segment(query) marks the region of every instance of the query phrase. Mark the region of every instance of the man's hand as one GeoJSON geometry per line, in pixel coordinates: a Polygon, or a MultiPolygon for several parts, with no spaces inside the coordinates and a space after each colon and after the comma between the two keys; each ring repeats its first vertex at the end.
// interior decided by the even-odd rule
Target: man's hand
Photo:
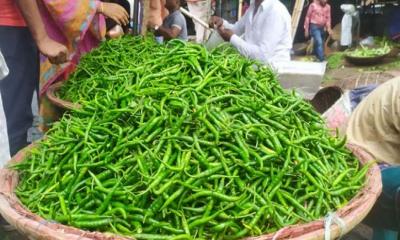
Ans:
{"type": "Polygon", "coordinates": [[[49,61],[53,64],[61,64],[67,62],[67,48],[63,45],[53,40],[47,36],[37,42],[38,47],[40,52],[45,56],[48,57],[49,61]]]}
{"type": "Polygon", "coordinates": [[[229,42],[232,36],[233,35],[234,35],[233,31],[229,29],[219,28],[218,27],[218,32],[220,35],[224,40],[229,42]]]}
{"type": "Polygon", "coordinates": [[[310,35],[309,31],[305,31],[305,37],[307,40],[310,36],[310,35]]]}
{"type": "Polygon", "coordinates": [[[209,24],[211,28],[215,28],[219,29],[223,24],[223,19],[217,16],[212,16],[210,20],[209,24]]]}
{"type": "Polygon", "coordinates": [[[16,0],[17,3],[32,34],[32,36],[36,43],[40,52],[44,55],[49,58],[50,62],[54,64],[58,64],[63,63],[67,61],[67,47],[51,39],[48,35],[45,28],[39,11],[38,6],[36,1],[28,0],[16,0]]]}
{"type": "Polygon", "coordinates": [[[332,37],[333,33],[332,29],[328,29],[327,31],[330,37],[331,35],[332,37]]]}
{"type": "Polygon", "coordinates": [[[125,9],[121,6],[119,4],[113,3],[102,2],[98,10],[100,12],[106,16],[112,19],[120,25],[123,26],[129,24],[129,16],[125,9]]]}

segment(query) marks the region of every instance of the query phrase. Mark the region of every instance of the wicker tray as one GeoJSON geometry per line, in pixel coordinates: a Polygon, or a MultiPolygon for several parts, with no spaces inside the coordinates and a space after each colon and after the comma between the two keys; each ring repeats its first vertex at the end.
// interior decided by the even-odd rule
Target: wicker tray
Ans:
{"type": "MultiPolygon", "coordinates": [[[[48,221],[32,213],[22,205],[14,193],[14,190],[18,183],[18,172],[7,169],[0,169],[0,200],[0,213],[10,224],[16,227],[19,231],[32,239],[49,240],[47,239],[66,240],[126,240],[127,238],[116,236],[98,232],[90,232],[48,221]]],[[[334,223],[330,227],[330,233],[331,239],[335,239],[339,236],[348,232],[364,219],[373,206],[381,191],[382,187],[380,171],[378,165],[373,163],[367,174],[366,184],[356,196],[345,206],[334,213],[344,221],[346,228],[342,229],[334,223]]],[[[295,225],[284,228],[277,232],[257,237],[245,238],[248,240],[272,240],[285,239],[308,240],[320,240],[324,239],[324,219],[320,219],[306,224],[295,225]]],[[[359,147],[352,145],[347,145],[363,164],[373,160],[372,156],[359,147]]],[[[29,147],[17,154],[9,163],[15,163],[23,160],[29,147]]]]}
{"type": "Polygon", "coordinates": [[[314,108],[318,113],[322,114],[327,110],[343,95],[343,91],[340,87],[336,86],[329,86],[319,90],[314,97],[310,102],[314,108]]]}
{"type": "Polygon", "coordinates": [[[56,92],[60,89],[63,84],[62,80],[61,82],[58,82],[50,86],[46,92],[46,95],[50,102],[59,107],[65,110],[71,110],[79,108],[81,108],[81,105],[79,104],[66,101],[56,96],[56,92]]]}

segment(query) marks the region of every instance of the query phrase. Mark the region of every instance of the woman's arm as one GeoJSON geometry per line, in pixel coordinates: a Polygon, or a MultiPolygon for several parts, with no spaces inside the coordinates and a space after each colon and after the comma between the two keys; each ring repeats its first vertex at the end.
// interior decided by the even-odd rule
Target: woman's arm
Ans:
{"type": "Polygon", "coordinates": [[[107,17],[111,18],[112,19],[120,25],[123,26],[129,24],[129,15],[125,9],[121,6],[120,5],[115,3],[107,2],[100,1],[100,2],[97,6],[97,12],[103,14],[107,17]]]}
{"type": "Polygon", "coordinates": [[[28,26],[37,45],[40,52],[44,55],[49,58],[50,62],[54,64],[58,64],[63,63],[67,61],[67,48],[63,45],[51,39],[48,35],[38,9],[37,0],[16,0],[22,14],[28,26]]]}

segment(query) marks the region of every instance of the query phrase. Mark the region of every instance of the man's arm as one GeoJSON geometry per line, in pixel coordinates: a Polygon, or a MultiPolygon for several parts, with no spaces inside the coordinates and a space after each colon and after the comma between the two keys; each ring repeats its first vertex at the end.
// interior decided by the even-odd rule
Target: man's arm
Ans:
{"type": "Polygon", "coordinates": [[[268,16],[268,24],[265,24],[264,29],[265,30],[261,30],[262,34],[257,44],[249,43],[244,40],[237,35],[233,35],[230,39],[231,44],[236,47],[241,54],[247,57],[252,59],[256,59],[261,61],[266,62],[271,58],[275,50],[284,36],[290,38],[290,34],[285,33],[291,30],[286,25],[284,20],[282,16],[278,13],[274,13],[274,16],[268,16]]]}
{"type": "Polygon", "coordinates": [[[245,24],[250,15],[250,11],[254,11],[254,9],[253,8],[249,8],[239,21],[233,24],[230,24],[228,21],[224,20],[223,21],[223,27],[232,30],[235,35],[241,36],[245,31],[245,24]]]}
{"type": "Polygon", "coordinates": [[[156,33],[161,35],[165,38],[163,39],[169,40],[177,38],[181,33],[183,28],[187,27],[186,26],[186,21],[182,14],[178,14],[180,15],[174,15],[173,18],[172,23],[170,28],[160,26],[156,32],[156,33]]]}
{"type": "Polygon", "coordinates": [[[48,35],[41,17],[36,0],[16,0],[20,10],[28,26],[37,45],[40,52],[47,57],[48,57],[51,63],[59,64],[67,61],[67,48],[63,45],[51,39],[48,35]]]}
{"type": "Polygon", "coordinates": [[[175,25],[174,24],[171,28],[167,28],[162,26],[160,26],[156,32],[158,34],[164,37],[165,40],[169,40],[174,39],[178,37],[182,30],[181,28],[175,25]]]}
{"type": "Polygon", "coordinates": [[[307,11],[306,17],[305,18],[304,27],[305,33],[305,37],[308,38],[310,34],[309,29],[310,25],[311,17],[313,10],[313,5],[314,7],[313,3],[311,3],[307,11]]]}
{"type": "Polygon", "coordinates": [[[216,16],[213,16],[210,21],[210,27],[217,29],[220,31],[223,29],[229,29],[229,31],[228,31],[240,36],[244,33],[245,29],[245,24],[247,20],[249,17],[249,13],[250,11],[254,11],[253,8],[249,8],[246,12],[244,16],[237,22],[235,24],[231,24],[225,20],[220,17],[216,16]]]}
{"type": "Polygon", "coordinates": [[[326,22],[326,29],[330,36],[331,34],[332,36],[331,20],[331,8],[329,4],[327,7],[326,20],[327,24],[326,22]]]}

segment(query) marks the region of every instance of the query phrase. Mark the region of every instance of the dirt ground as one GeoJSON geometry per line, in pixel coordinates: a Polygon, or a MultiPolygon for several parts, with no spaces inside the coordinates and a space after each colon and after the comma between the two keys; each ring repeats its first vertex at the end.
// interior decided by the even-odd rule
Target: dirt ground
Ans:
{"type": "Polygon", "coordinates": [[[343,65],[336,69],[328,69],[323,80],[322,87],[331,86],[338,86],[345,90],[353,89],[359,87],[366,85],[373,84],[380,84],[395,77],[400,76],[400,57],[395,58],[389,58],[382,63],[374,66],[369,66],[363,67],[350,64],[343,60],[343,65]]]}

